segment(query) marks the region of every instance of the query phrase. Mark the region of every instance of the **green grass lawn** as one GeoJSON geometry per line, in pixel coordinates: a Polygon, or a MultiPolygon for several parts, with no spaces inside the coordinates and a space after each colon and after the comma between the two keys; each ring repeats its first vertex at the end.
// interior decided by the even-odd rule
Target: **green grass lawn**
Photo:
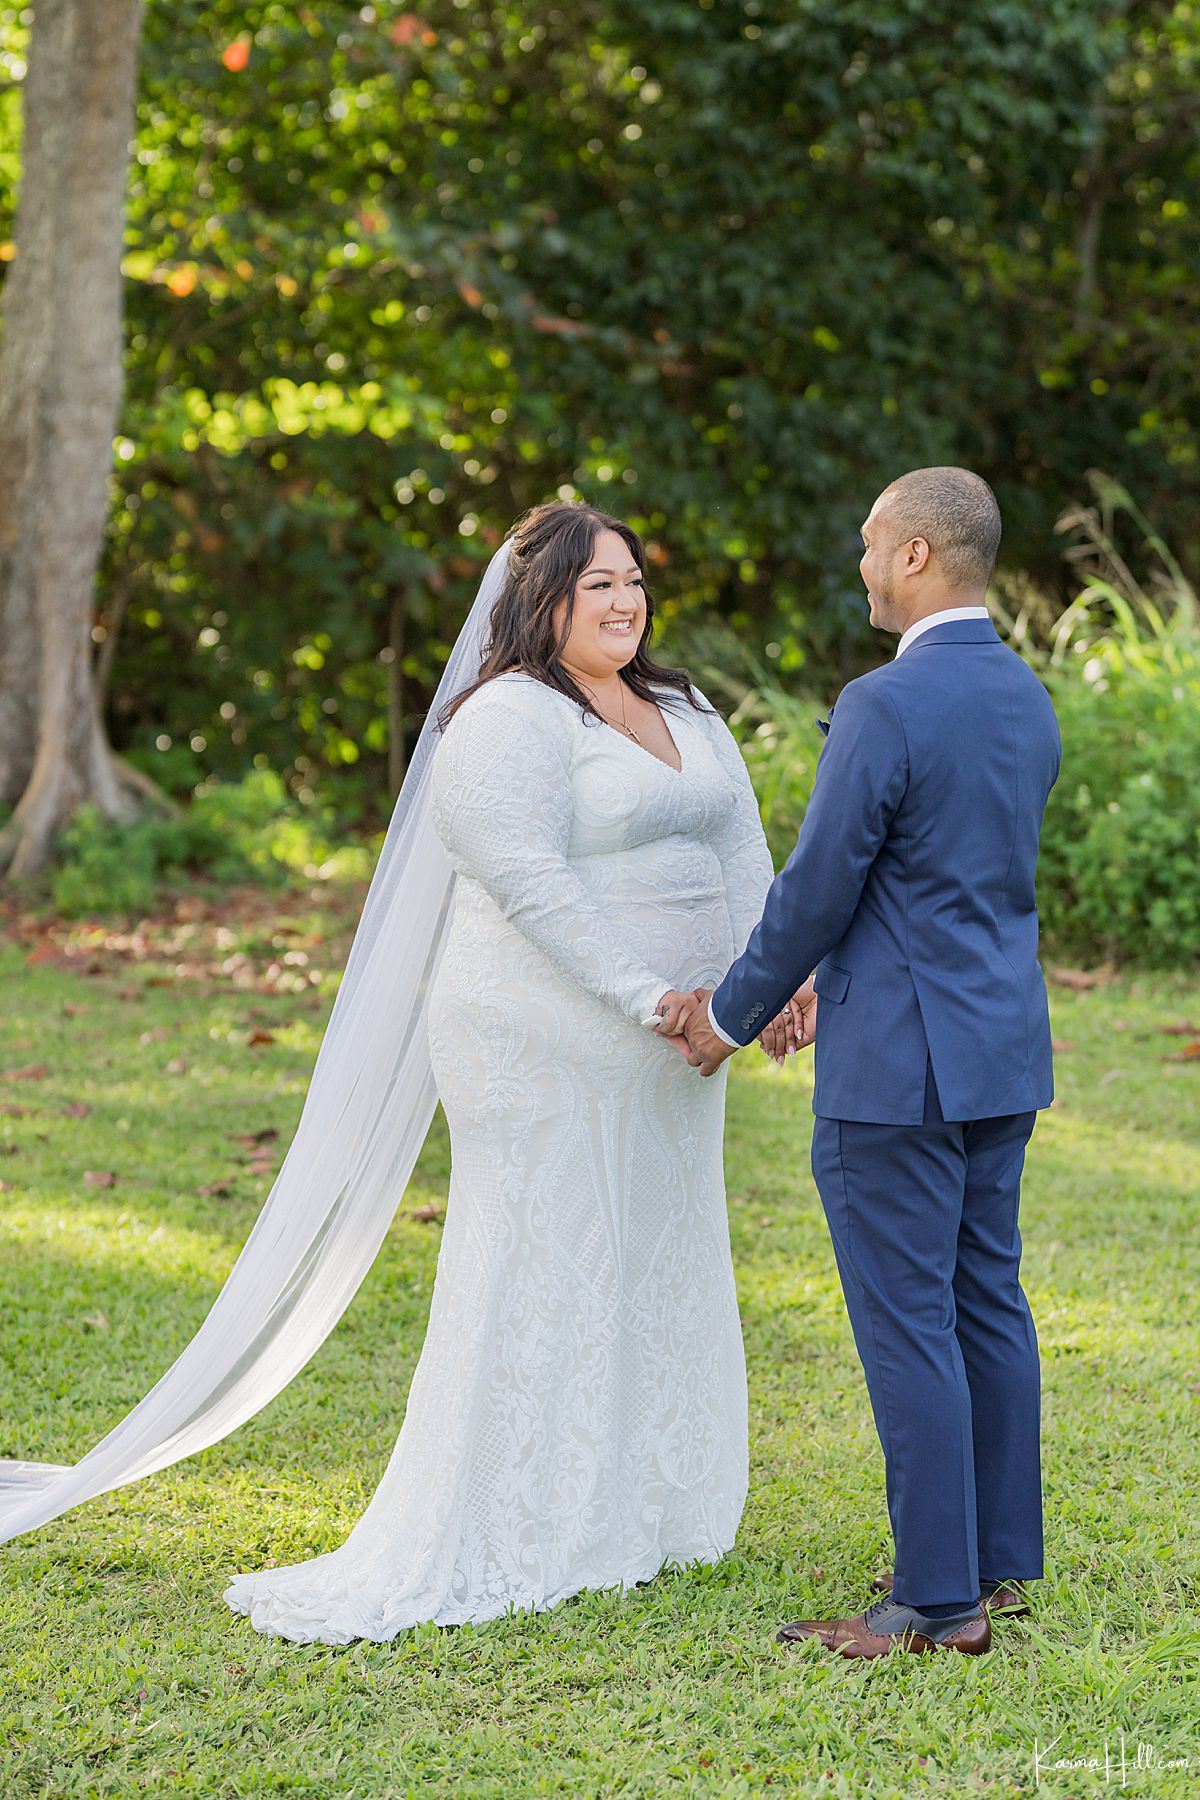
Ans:
{"type": "MultiPolygon", "coordinates": [[[[198,1458],[89,1504],[0,1550],[0,1796],[38,1795],[561,1796],[1034,1792],[1041,1744],[1041,1792],[1073,1799],[1120,1785],[1123,1740],[1126,1788],[1162,1798],[1200,1792],[1200,1354],[1200,1065],[1163,1026],[1200,1021],[1200,983],[1138,977],[1082,992],[1053,988],[1060,1098],[1036,1131],[1024,1188],[1025,1276],[1042,1344],[1048,1571],[1033,1620],[1002,1624],[988,1657],[891,1658],[865,1667],[773,1644],[774,1629],[791,1616],[860,1609],[870,1575],[890,1562],[881,1461],[808,1162],[810,1063],[776,1069],[755,1051],[736,1060],[729,1089],[728,1186],[752,1392],[752,1490],[736,1551],[720,1568],[674,1571],[624,1597],[585,1595],[548,1614],[445,1632],[426,1627],[384,1646],[300,1647],[260,1637],[219,1598],[231,1571],[306,1557],[338,1545],[373,1491],[394,1440],[423,1332],[441,1228],[406,1215],[445,1198],[449,1149],[439,1120],[385,1247],[349,1313],[314,1361],[264,1414],[198,1458]],[[1100,1766],[1053,1770],[1059,1757],[1100,1766]]],[[[128,935],[11,917],[0,959],[6,1001],[0,1111],[0,1454],[72,1461],[147,1391],[203,1318],[270,1185],[245,1138],[275,1130],[258,1152],[278,1161],[298,1113],[351,916],[305,901],[239,899],[128,935]]]]}

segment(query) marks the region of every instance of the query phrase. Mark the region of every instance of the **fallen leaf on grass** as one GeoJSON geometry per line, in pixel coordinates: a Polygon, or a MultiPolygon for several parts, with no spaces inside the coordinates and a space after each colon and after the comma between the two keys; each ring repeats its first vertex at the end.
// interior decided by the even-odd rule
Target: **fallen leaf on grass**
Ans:
{"type": "Polygon", "coordinates": [[[246,1165],[246,1172],[255,1176],[273,1174],[276,1167],[275,1158],[253,1158],[246,1165]]]}
{"type": "Polygon", "coordinates": [[[443,1217],[443,1210],[435,1205],[429,1204],[414,1209],[409,1212],[408,1216],[413,1222],[428,1223],[442,1222],[443,1217]]]}
{"type": "Polygon", "coordinates": [[[117,1176],[113,1171],[85,1171],[83,1176],[84,1184],[105,1188],[116,1186],[117,1176]]]}
{"type": "Polygon", "coordinates": [[[15,1184],[2,1179],[0,1179],[0,1192],[10,1192],[15,1191],[15,1184]]]}
{"type": "Polygon", "coordinates": [[[140,1045],[144,1047],[156,1043],[164,1041],[168,1035],[166,1027],[158,1026],[140,1034],[138,1041],[140,1045]]]}
{"type": "Polygon", "coordinates": [[[219,1181],[202,1186],[196,1190],[198,1195],[207,1197],[211,1196],[225,1198],[231,1197],[234,1190],[229,1181],[219,1181]]]}
{"type": "Polygon", "coordinates": [[[249,1149],[255,1149],[258,1145],[275,1140],[278,1136],[278,1129],[267,1127],[251,1133],[244,1133],[234,1134],[234,1141],[249,1149]]]}
{"type": "Polygon", "coordinates": [[[62,1115],[75,1118],[83,1118],[90,1115],[91,1109],[90,1104],[79,1101],[70,1103],[62,1109],[62,1115]]]}
{"type": "Polygon", "coordinates": [[[44,942],[26,954],[25,960],[28,965],[38,965],[48,963],[68,963],[72,960],[63,954],[53,943],[44,942]]]}
{"type": "Polygon", "coordinates": [[[1162,1033],[1168,1035],[1190,1037],[1200,1036],[1200,1025],[1188,1021],[1174,1024],[1159,1026],[1158,1030],[1162,1033]]]}
{"type": "Polygon", "coordinates": [[[1051,982],[1078,991],[1083,991],[1104,985],[1112,979],[1112,971],[1107,968],[1095,971],[1089,971],[1060,967],[1048,970],[1048,977],[1051,982]]]}
{"type": "Polygon", "coordinates": [[[186,1072],[187,1066],[185,1059],[181,1056],[176,1056],[170,1060],[166,1066],[166,1072],[173,1075],[180,1075],[186,1072]]]}
{"type": "Polygon", "coordinates": [[[12,1103],[0,1104],[0,1115],[16,1117],[34,1116],[36,1109],[12,1103]]]}
{"type": "Polygon", "coordinates": [[[73,1018],[85,1013],[89,1010],[88,1003],[67,1003],[62,1004],[61,1011],[64,1017],[73,1018]]]}
{"type": "Polygon", "coordinates": [[[106,1317],[102,1312],[96,1312],[87,1315],[83,1315],[80,1322],[85,1326],[98,1331],[106,1331],[110,1328],[106,1317]]]}
{"type": "Polygon", "coordinates": [[[1197,1037],[1177,1054],[1163,1059],[1164,1061],[1172,1063],[1183,1063],[1200,1062],[1200,1037],[1197,1037]]]}
{"type": "Polygon", "coordinates": [[[247,1035],[245,1041],[248,1047],[262,1044],[272,1044],[275,1040],[274,1033],[259,1027],[255,1027],[247,1035]]]}
{"type": "Polygon", "coordinates": [[[1054,1053],[1064,1053],[1073,1051],[1076,1047],[1075,1041],[1066,1039],[1052,1040],[1052,1049],[1054,1053]]]}
{"type": "Polygon", "coordinates": [[[44,1064],[36,1064],[0,1072],[0,1080],[37,1080],[47,1078],[50,1072],[48,1066],[44,1064]]]}

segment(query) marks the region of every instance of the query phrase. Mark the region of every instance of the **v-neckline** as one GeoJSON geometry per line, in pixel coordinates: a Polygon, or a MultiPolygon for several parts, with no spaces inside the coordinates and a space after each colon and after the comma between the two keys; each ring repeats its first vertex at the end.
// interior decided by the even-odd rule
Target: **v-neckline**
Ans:
{"type": "Polygon", "coordinates": [[[680,767],[676,768],[656,753],[630,738],[618,727],[613,725],[607,720],[602,720],[620,741],[628,745],[628,747],[652,758],[671,774],[678,776],[683,775],[683,753],[670,728],[658,702],[653,701],[667,735],[680,759],[680,767]]]}
{"type": "MultiPolygon", "coordinates": [[[[680,768],[676,768],[654,752],[635,742],[599,714],[601,721],[613,734],[615,738],[636,753],[650,758],[672,775],[680,779],[684,773],[684,753],[669,726],[660,704],[656,700],[655,705],[668,736],[680,758],[680,768]]],[[[554,694],[578,711],[578,703],[567,695],[521,670],[504,671],[517,674],[554,694]]]]}

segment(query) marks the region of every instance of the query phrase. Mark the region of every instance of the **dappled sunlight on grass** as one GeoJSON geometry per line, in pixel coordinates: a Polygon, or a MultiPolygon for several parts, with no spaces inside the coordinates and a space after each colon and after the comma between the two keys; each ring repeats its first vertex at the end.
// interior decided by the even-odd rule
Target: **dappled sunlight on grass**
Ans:
{"type": "Polygon", "coordinates": [[[123,1209],[82,1207],[68,1198],[40,1206],[6,1207],[0,1225],[0,1237],[13,1239],[12,1257],[22,1259],[33,1273],[41,1262],[56,1265],[48,1280],[52,1291],[66,1291],[78,1284],[63,1276],[67,1266],[97,1273],[111,1270],[132,1275],[141,1267],[183,1287],[202,1288],[211,1282],[223,1280],[230,1265],[223,1233],[215,1226],[203,1232],[174,1221],[168,1228],[161,1217],[141,1217],[123,1209]]]}
{"type": "Polygon", "coordinates": [[[1116,1187],[1128,1199],[1128,1182],[1154,1190],[1160,1198],[1164,1188],[1181,1199],[1191,1198],[1196,1186],[1196,1144],[1183,1136],[1149,1138],[1135,1125],[1106,1125],[1083,1116],[1060,1116],[1052,1113],[1039,1123],[1036,1148],[1031,1157],[1031,1172],[1036,1176],[1043,1167],[1073,1173],[1077,1181],[1081,1173],[1096,1176],[1102,1189],[1116,1187]]]}
{"type": "MultiPolygon", "coordinates": [[[[1,1710],[0,1791],[62,1795],[323,1793],[583,1796],[776,1793],[1020,1792],[1029,1784],[1033,1735],[1103,1739],[1121,1730],[1199,1755],[1195,1674],[1200,1630],[1194,1496],[1200,1478],[1193,1312],[1200,1264],[1194,1184],[1200,1080],[1161,1077],[1159,1020],[1200,1011],[1200,992],[1158,982],[1054,997],[1056,1031],[1075,1045],[1059,1059],[1060,1106],[1040,1120],[1029,1158],[1023,1219],[1027,1282],[1043,1346],[1048,1572],[1035,1621],[1003,1624],[991,1656],[855,1666],[775,1647],[772,1634],[786,1617],[862,1607],[869,1576],[891,1562],[881,1458],[809,1161],[811,1059],[776,1069],[755,1049],[730,1067],[726,1176],[751,1396],[751,1491],[736,1551],[718,1567],[670,1571],[628,1595],[584,1594],[555,1611],[447,1633],[423,1628],[384,1646],[292,1646],[259,1637],[219,1597],[232,1572],[319,1555],[340,1544],[371,1496],[394,1445],[428,1314],[450,1158],[440,1114],[381,1253],[345,1317],[309,1365],[263,1413],[200,1456],[88,1504],[0,1551],[1,1710]],[[1110,1022],[1119,1006],[1132,1075],[1098,1085],[1113,1061],[1110,1022]]],[[[0,1085],[0,1099],[29,1110],[0,1116],[3,1331],[11,1371],[0,1451],[52,1460],[82,1453],[148,1389],[201,1323],[267,1191],[295,1121],[324,1011],[294,1012],[295,996],[255,993],[256,1021],[214,980],[119,994],[125,980],[8,960],[18,1025],[6,1066],[45,1064],[45,1075],[0,1085]],[[112,1172],[114,1187],[87,1188],[87,1169],[112,1172]]],[[[1154,1800],[1191,1792],[1156,1774],[1154,1800]]]]}

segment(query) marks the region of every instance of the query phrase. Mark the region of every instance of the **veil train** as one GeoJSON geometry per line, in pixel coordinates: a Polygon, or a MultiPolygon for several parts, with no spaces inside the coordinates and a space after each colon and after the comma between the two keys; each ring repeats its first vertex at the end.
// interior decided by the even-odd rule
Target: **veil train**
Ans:
{"type": "Polygon", "coordinates": [[[305,1366],[337,1322],[375,1259],[426,1136],[437,1102],[426,1037],[428,994],[446,942],[455,877],[431,822],[428,797],[438,711],[479,674],[492,609],[507,576],[508,542],[493,555],[436,691],[392,815],[292,1143],[259,1216],[211,1310],[181,1355],[130,1413],[73,1466],[0,1460],[0,1543],[39,1526],[88,1499],[140,1479],[219,1441],[264,1407],[305,1366]]]}

